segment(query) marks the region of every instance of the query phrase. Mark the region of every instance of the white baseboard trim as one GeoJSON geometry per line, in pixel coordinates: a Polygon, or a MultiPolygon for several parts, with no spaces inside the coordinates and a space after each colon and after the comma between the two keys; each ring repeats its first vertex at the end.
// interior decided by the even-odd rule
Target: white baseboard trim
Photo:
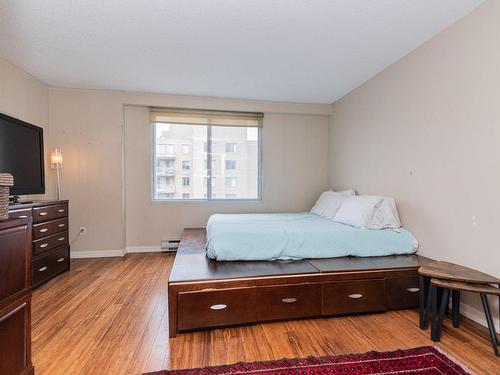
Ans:
{"type": "Polygon", "coordinates": [[[94,258],[115,257],[122,257],[125,255],[125,251],[123,249],[119,249],[117,250],[103,250],[81,251],[73,251],[69,254],[71,259],[94,258]]]}
{"type": "MultiPolygon", "coordinates": [[[[467,304],[461,303],[460,306],[460,314],[468,318],[485,327],[487,327],[487,323],[485,317],[484,310],[479,310],[467,304]]],[[[500,325],[499,318],[495,316],[495,312],[490,299],[490,308],[492,311],[496,332],[500,334],[500,325]]]]}
{"type": "Polygon", "coordinates": [[[80,251],[74,251],[70,253],[70,258],[75,259],[94,258],[115,257],[122,257],[129,253],[157,253],[162,251],[160,246],[138,246],[136,247],[127,247],[126,249],[108,250],[102,250],[80,251]]]}
{"type": "Polygon", "coordinates": [[[160,252],[162,251],[160,246],[137,246],[133,247],[127,247],[126,249],[126,253],[153,253],[160,252]]]}

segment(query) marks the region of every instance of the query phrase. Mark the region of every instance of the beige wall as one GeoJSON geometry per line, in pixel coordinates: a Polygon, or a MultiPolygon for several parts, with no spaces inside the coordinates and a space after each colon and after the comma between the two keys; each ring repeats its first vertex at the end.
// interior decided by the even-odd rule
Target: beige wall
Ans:
{"type": "Polygon", "coordinates": [[[76,237],[80,226],[87,226],[87,234],[73,243],[72,251],[75,256],[89,256],[98,253],[118,256],[125,247],[158,246],[162,238],[178,238],[183,227],[202,227],[210,214],[216,212],[293,211],[309,209],[320,192],[328,187],[328,140],[330,105],[308,105],[164,95],[134,94],[110,91],[61,89],[50,89],[51,144],[62,147],[65,160],[62,178],[63,196],[71,201],[70,238],[76,237]],[[196,204],[150,203],[150,129],[147,116],[147,106],[158,106],[251,111],[265,112],[263,141],[264,199],[263,203],[216,203],[196,204]],[[124,143],[122,138],[125,133],[128,141],[124,143]]]}
{"type": "MultiPolygon", "coordinates": [[[[421,244],[420,253],[432,258],[460,263],[500,277],[500,248],[498,244],[500,175],[500,1],[489,1],[469,15],[334,104],[334,110],[330,131],[330,183],[340,188],[355,188],[364,193],[387,195],[396,198],[404,225],[414,233],[421,244]]],[[[469,298],[469,303],[478,308],[477,298],[469,298]]]]}
{"type": "Polygon", "coordinates": [[[1,59],[0,60],[0,112],[44,128],[44,134],[46,170],[46,192],[45,196],[30,196],[31,199],[40,198],[52,198],[54,189],[50,172],[47,161],[50,150],[49,133],[49,91],[48,86],[16,67],[1,59]]]}
{"type": "Polygon", "coordinates": [[[126,222],[127,247],[158,246],[161,239],[178,238],[184,227],[203,227],[212,213],[278,212],[310,210],[320,192],[328,188],[328,117],[323,115],[309,115],[266,113],[264,118],[263,137],[263,202],[175,203],[151,202],[150,174],[151,168],[151,129],[149,123],[149,111],[147,107],[125,107],[126,222]]]}

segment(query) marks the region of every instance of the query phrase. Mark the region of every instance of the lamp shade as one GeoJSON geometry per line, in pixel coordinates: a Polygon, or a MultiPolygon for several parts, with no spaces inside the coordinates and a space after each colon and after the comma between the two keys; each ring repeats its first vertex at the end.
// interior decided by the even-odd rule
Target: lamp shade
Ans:
{"type": "Polygon", "coordinates": [[[50,158],[51,168],[57,168],[57,167],[61,168],[63,163],[63,157],[60,149],[58,148],[54,149],[53,149],[50,155],[50,158]]]}

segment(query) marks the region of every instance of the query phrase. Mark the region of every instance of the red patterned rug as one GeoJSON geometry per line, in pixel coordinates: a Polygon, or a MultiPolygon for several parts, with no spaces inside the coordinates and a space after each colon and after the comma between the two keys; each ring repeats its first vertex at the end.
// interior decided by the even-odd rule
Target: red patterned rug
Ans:
{"type": "Polygon", "coordinates": [[[444,354],[433,347],[425,346],[407,350],[399,350],[392,352],[373,352],[340,356],[312,357],[301,359],[286,359],[264,362],[238,363],[231,365],[184,370],[152,372],[148,375],[159,375],[176,374],[180,375],[197,374],[203,375],[222,374],[252,374],[265,375],[269,374],[276,375],[327,375],[350,375],[373,374],[379,375],[388,374],[403,374],[408,375],[412,374],[447,375],[471,375],[465,369],[444,354]]]}

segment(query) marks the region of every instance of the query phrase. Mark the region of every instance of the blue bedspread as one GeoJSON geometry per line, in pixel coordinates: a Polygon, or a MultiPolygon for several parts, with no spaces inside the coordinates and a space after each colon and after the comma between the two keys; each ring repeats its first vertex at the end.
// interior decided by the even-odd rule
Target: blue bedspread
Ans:
{"type": "Polygon", "coordinates": [[[395,230],[388,229],[380,230],[359,229],[351,226],[335,222],[310,213],[282,213],[278,214],[215,214],[210,217],[207,224],[207,256],[218,261],[247,260],[272,260],[279,259],[284,260],[308,258],[323,258],[352,256],[367,257],[414,253],[418,247],[418,243],[411,233],[402,228],[395,230]]]}

